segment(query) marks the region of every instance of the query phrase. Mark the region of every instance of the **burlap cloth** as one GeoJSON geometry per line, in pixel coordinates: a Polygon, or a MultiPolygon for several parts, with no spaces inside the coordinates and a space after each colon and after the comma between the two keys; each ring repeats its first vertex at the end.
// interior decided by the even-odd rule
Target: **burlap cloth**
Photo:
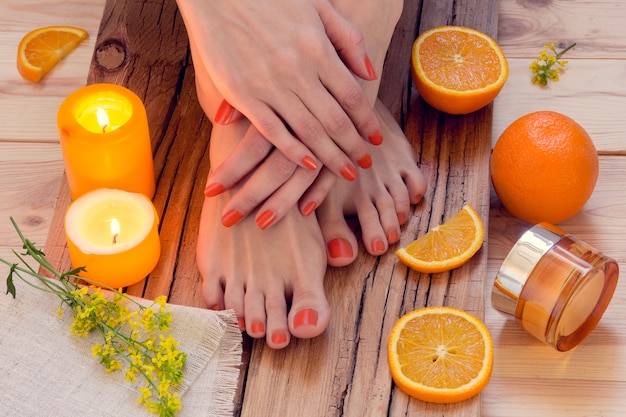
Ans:
{"type": "MultiPolygon", "coordinates": [[[[63,320],[55,314],[61,302],[57,297],[32,288],[16,279],[17,296],[15,300],[9,295],[4,295],[4,285],[0,285],[3,290],[0,294],[0,415],[6,417],[109,417],[150,416],[144,406],[136,403],[139,396],[137,388],[124,381],[124,373],[119,371],[107,373],[97,357],[92,356],[91,346],[102,341],[96,333],[86,338],[79,338],[69,333],[68,329],[72,319],[71,310],[66,309],[63,320]]],[[[172,317],[172,334],[180,343],[179,348],[188,355],[185,371],[185,378],[178,391],[182,397],[180,417],[213,416],[233,416],[233,401],[237,389],[242,350],[242,339],[234,313],[171,305],[172,317]]]]}

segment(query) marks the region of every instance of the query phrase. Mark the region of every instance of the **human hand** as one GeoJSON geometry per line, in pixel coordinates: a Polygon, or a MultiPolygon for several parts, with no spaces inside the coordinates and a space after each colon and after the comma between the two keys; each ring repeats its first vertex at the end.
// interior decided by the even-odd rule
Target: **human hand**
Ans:
{"type": "Polygon", "coordinates": [[[222,211],[222,223],[229,228],[256,210],[255,222],[262,229],[266,229],[281,219],[295,203],[299,203],[301,214],[308,216],[322,203],[337,177],[324,167],[312,171],[301,167],[291,161],[260,134],[251,124],[246,133],[235,149],[208,177],[205,195],[211,197],[218,195],[226,190],[235,189],[222,211]]]}
{"type": "MultiPolygon", "coordinates": [[[[335,174],[351,180],[355,179],[357,171],[353,162],[364,166],[370,154],[365,138],[377,145],[382,139],[378,122],[367,99],[354,74],[364,79],[374,79],[376,75],[366,55],[362,36],[358,30],[337,13],[327,0],[294,0],[287,2],[280,0],[240,0],[235,2],[214,0],[177,0],[191,39],[197,44],[194,64],[200,63],[207,72],[226,101],[246,116],[260,132],[288,158],[304,168],[315,170],[322,163],[335,174]]],[[[224,106],[225,111],[214,113],[215,122],[228,122],[229,106],[224,106]]]]}

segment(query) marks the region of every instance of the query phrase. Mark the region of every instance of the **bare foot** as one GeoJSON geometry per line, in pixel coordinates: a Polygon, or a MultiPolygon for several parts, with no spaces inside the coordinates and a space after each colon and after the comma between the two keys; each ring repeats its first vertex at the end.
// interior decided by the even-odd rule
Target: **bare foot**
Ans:
{"type": "Polygon", "coordinates": [[[356,182],[338,181],[317,211],[318,220],[326,243],[328,264],[334,266],[345,266],[356,259],[358,249],[356,237],[347,223],[345,216],[356,215],[361,227],[363,244],[371,255],[380,255],[386,252],[390,245],[400,240],[400,226],[407,221],[411,204],[417,204],[422,198],[426,189],[426,181],[416,162],[413,150],[393,117],[379,100],[374,107],[379,119],[385,139],[383,144],[372,149],[373,164],[370,169],[361,171],[356,182]]]}
{"type": "MultiPolygon", "coordinates": [[[[208,307],[214,309],[233,309],[240,320],[241,327],[253,338],[265,338],[271,348],[283,348],[289,343],[292,335],[301,338],[315,337],[324,331],[329,322],[330,310],[324,291],[323,283],[326,267],[323,238],[315,216],[305,217],[294,207],[279,223],[264,231],[257,227],[253,217],[246,218],[229,228],[223,227],[219,214],[228,197],[226,193],[217,197],[205,198],[201,219],[197,249],[197,263],[203,279],[202,292],[208,307]]],[[[212,134],[211,145],[211,163],[218,163],[216,155],[227,155],[230,147],[236,144],[247,127],[248,122],[244,120],[229,126],[215,126],[212,134]]]]}

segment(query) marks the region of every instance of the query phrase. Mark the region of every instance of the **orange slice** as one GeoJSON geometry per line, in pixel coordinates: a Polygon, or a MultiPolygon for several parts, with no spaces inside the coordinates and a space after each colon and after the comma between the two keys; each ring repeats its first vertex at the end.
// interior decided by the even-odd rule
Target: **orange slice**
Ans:
{"type": "Polygon", "coordinates": [[[489,332],[484,323],[474,316],[462,310],[449,307],[427,307],[410,312],[399,319],[393,327],[388,342],[388,357],[391,373],[395,384],[405,393],[420,400],[438,403],[447,403],[463,401],[477,395],[489,382],[493,366],[493,343],[489,332]]]}
{"type": "Polygon", "coordinates": [[[428,233],[414,241],[407,246],[396,251],[396,255],[402,263],[419,272],[430,273],[444,272],[459,267],[465,263],[481,248],[484,237],[484,226],[477,212],[468,204],[446,222],[432,229],[428,233]]]}
{"type": "Polygon", "coordinates": [[[17,68],[21,75],[26,79],[35,82],[39,82],[57,63],[77,46],[80,42],[88,37],[88,33],[84,30],[79,28],[67,26],[52,26],[36,29],[30,32],[23,37],[18,46],[17,63],[17,68]]]}
{"type": "Polygon", "coordinates": [[[434,108],[452,114],[466,114],[477,110],[487,105],[498,95],[508,76],[508,66],[505,56],[496,42],[486,34],[470,28],[458,26],[442,26],[423,32],[414,42],[412,52],[412,73],[415,85],[422,98],[434,108]]]}

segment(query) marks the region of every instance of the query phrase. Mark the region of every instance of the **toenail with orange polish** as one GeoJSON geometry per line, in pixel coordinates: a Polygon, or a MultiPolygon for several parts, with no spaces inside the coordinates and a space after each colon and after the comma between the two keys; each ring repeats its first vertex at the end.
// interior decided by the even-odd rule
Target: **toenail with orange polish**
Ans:
{"type": "Polygon", "coordinates": [[[370,155],[365,155],[357,161],[358,164],[361,168],[366,169],[372,166],[372,159],[370,155]]]}
{"type": "Polygon", "coordinates": [[[231,210],[222,216],[221,220],[222,224],[226,227],[230,227],[237,223],[237,222],[243,218],[243,214],[241,211],[237,210],[231,210]]]}
{"type": "Polygon", "coordinates": [[[358,173],[355,167],[349,164],[346,164],[341,171],[341,175],[346,179],[349,181],[353,181],[357,178],[358,174],[358,173]]]}
{"type": "Polygon", "coordinates": [[[277,332],[279,333],[274,333],[271,338],[272,343],[278,345],[279,345],[283,344],[287,342],[287,336],[282,332],[277,332]]]}
{"type": "Polygon", "coordinates": [[[263,212],[255,221],[258,227],[263,230],[270,226],[274,221],[276,218],[276,214],[275,212],[271,210],[266,210],[268,211],[263,212]]]}
{"type": "Polygon", "coordinates": [[[387,234],[387,239],[389,243],[394,243],[398,241],[399,239],[399,235],[397,231],[395,230],[389,230],[387,234]]]}
{"type": "Polygon", "coordinates": [[[401,213],[400,213],[397,215],[398,221],[401,225],[402,224],[406,223],[407,219],[408,219],[406,215],[401,213]]]}
{"type": "Polygon", "coordinates": [[[313,171],[317,169],[318,165],[316,161],[310,156],[306,156],[301,159],[301,164],[308,169],[313,171]]]}
{"type": "Polygon", "coordinates": [[[311,202],[310,202],[304,207],[302,211],[304,215],[308,217],[309,215],[313,213],[313,212],[317,206],[317,204],[313,201],[311,202]]]}
{"type": "Polygon", "coordinates": [[[217,305],[215,305],[209,308],[211,309],[209,310],[218,311],[222,310],[220,306],[216,304],[217,305]]]}
{"type": "Polygon", "coordinates": [[[265,327],[264,329],[264,324],[261,322],[253,322],[251,326],[251,332],[254,334],[260,334],[264,333],[265,327]]]}
{"type": "Polygon", "coordinates": [[[352,248],[350,244],[347,240],[340,238],[336,238],[330,241],[329,241],[327,245],[329,254],[331,258],[350,258],[353,256],[353,252],[352,248]]]}
{"type": "Polygon", "coordinates": [[[305,309],[298,312],[294,318],[294,328],[296,329],[303,325],[316,326],[318,321],[318,314],[316,310],[312,309],[305,309]]]}
{"type": "Polygon", "coordinates": [[[209,197],[213,197],[218,195],[225,191],[225,187],[221,184],[217,183],[212,183],[207,186],[204,191],[205,196],[209,197]]]}
{"type": "Polygon", "coordinates": [[[245,320],[244,318],[238,318],[238,325],[241,330],[245,330],[246,325],[245,320]]]}
{"type": "Polygon", "coordinates": [[[382,133],[381,135],[380,131],[376,131],[370,135],[368,139],[369,139],[370,143],[376,146],[382,144],[383,140],[382,133]]]}
{"type": "Polygon", "coordinates": [[[385,250],[385,245],[383,241],[378,239],[377,239],[372,242],[372,247],[371,245],[372,252],[376,253],[381,252],[385,250]]]}

